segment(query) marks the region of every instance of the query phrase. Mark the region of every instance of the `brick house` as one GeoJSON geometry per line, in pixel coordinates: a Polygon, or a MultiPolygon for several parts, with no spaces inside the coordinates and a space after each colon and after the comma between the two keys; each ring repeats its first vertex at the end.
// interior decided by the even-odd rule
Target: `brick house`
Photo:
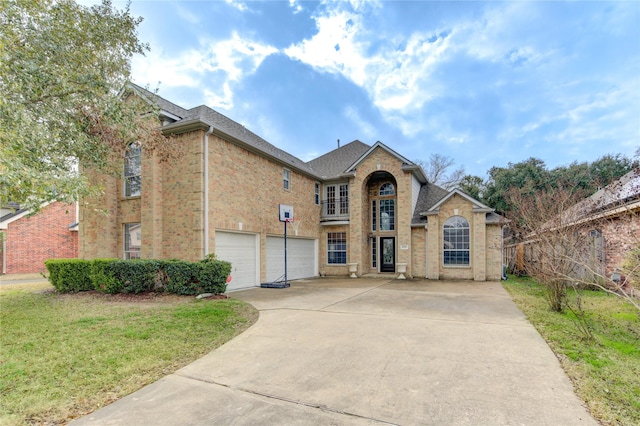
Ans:
{"type": "Polygon", "coordinates": [[[233,263],[231,289],[249,287],[276,280],[284,273],[283,224],[278,218],[279,204],[292,206],[299,221],[296,231],[288,224],[288,279],[331,275],[347,275],[351,266],[358,274],[386,274],[393,276],[406,269],[406,276],[446,279],[500,280],[502,272],[502,218],[486,206],[457,190],[449,192],[430,183],[419,166],[381,142],[371,146],[359,141],[353,141],[309,162],[305,162],[276,147],[227,117],[205,106],[187,110],[132,84],[131,93],[159,107],[163,132],[182,148],[182,156],[170,164],[158,162],[154,155],[144,155],[134,143],[123,153],[123,176],[95,176],[105,187],[104,196],[89,200],[80,213],[80,257],[160,258],[201,259],[210,252],[233,263]]]}
{"type": "Polygon", "coordinates": [[[30,211],[21,209],[17,206],[0,209],[0,231],[2,235],[0,242],[0,273],[7,274],[41,273],[45,271],[44,261],[50,258],[78,258],[78,236],[77,209],[75,204],[69,204],[58,202],[44,204],[37,214],[29,215],[30,211]]]}

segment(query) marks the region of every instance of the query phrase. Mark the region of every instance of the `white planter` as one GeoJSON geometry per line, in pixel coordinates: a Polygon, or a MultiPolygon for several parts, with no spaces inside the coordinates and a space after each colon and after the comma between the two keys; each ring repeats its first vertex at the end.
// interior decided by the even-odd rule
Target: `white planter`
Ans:
{"type": "Polygon", "coordinates": [[[357,278],[356,271],[357,273],[357,263],[350,263],[346,265],[348,265],[348,269],[351,278],[357,278]]]}
{"type": "Polygon", "coordinates": [[[399,275],[398,275],[397,279],[406,279],[405,274],[407,270],[407,263],[397,263],[396,266],[396,270],[399,275]]]}

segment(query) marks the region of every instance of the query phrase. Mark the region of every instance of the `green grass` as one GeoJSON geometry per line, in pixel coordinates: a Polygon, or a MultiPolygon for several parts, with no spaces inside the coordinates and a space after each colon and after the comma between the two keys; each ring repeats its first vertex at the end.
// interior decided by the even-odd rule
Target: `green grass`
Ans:
{"type": "Polygon", "coordinates": [[[196,300],[192,297],[165,295],[149,298],[124,297],[93,294],[62,295],[49,291],[42,293],[34,290],[51,289],[47,286],[0,286],[0,425],[63,423],[92,411],[159,379],[207,353],[248,328],[258,318],[254,307],[237,300],[196,300]]]}
{"type": "Polygon", "coordinates": [[[577,393],[586,403],[594,416],[605,424],[618,425],[640,425],[640,317],[637,309],[619,298],[602,292],[585,290],[581,292],[582,306],[593,338],[588,338],[577,326],[575,315],[570,312],[555,313],[550,310],[541,288],[528,278],[509,277],[503,284],[518,306],[537,329],[558,357],[565,370],[573,382],[577,393]]]}

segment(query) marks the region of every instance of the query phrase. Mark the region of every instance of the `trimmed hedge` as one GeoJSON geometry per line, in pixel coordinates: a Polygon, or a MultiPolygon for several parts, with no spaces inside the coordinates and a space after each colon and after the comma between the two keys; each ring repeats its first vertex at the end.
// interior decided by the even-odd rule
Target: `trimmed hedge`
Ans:
{"type": "Polygon", "coordinates": [[[76,292],[92,290],[94,287],[90,275],[91,265],[91,261],[76,259],[49,259],[45,261],[45,265],[49,273],[49,280],[56,289],[61,292],[76,292]]]}
{"type": "Polygon", "coordinates": [[[95,290],[105,293],[138,293],[152,291],[160,292],[164,291],[184,295],[192,295],[204,293],[220,294],[226,291],[227,284],[226,280],[231,271],[231,263],[224,261],[218,260],[211,256],[200,262],[190,262],[175,260],[151,260],[147,259],[137,260],[102,259],[89,260],[69,259],[50,259],[45,262],[49,275],[49,280],[56,289],[61,292],[71,292],[95,290]]]}

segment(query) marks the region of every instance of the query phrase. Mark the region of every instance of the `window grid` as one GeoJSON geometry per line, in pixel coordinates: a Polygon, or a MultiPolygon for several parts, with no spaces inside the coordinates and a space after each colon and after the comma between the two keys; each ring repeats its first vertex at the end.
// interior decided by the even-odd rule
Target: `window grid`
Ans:
{"type": "Polygon", "coordinates": [[[380,196],[393,195],[395,194],[395,189],[392,183],[385,183],[380,187],[379,194],[380,196]]]}
{"type": "Polygon", "coordinates": [[[470,241],[469,224],[467,220],[460,216],[455,216],[450,218],[445,222],[443,230],[443,260],[445,265],[460,265],[467,266],[470,262],[470,241]]]}
{"type": "Polygon", "coordinates": [[[339,186],[340,207],[339,207],[341,216],[342,215],[349,214],[348,191],[348,184],[344,184],[339,186]]]}
{"type": "Polygon", "coordinates": [[[141,228],[140,223],[129,223],[124,225],[124,257],[126,260],[133,259],[140,259],[141,249],[141,228]]]}
{"type": "Polygon", "coordinates": [[[141,196],[141,145],[137,142],[133,142],[128,145],[125,153],[124,170],[124,189],[126,198],[127,197],[141,196]]]}
{"type": "Polygon", "coordinates": [[[372,230],[375,231],[377,226],[377,208],[376,210],[377,205],[377,201],[375,200],[373,201],[372,202],[372,230]]]}
{"type": "Polygon", "coordinates": [[[335,186],[328,186],[327,189],[327,214],[330,215],[335,215],[336,211],[336,190],[335,186]]]}
{"type": "Polygon", "coordinates": [[[287,190],[291,189],[290,188],[290,172],[288,169],[284,169],[283,172],[283,188],[287,190]]]}
{"type": "Polygon", "coordinates": [[[376,244],[377,242],[375,236],[372,240],[372,259],[371,257],[372,262],[372,266],[373,268],[377,268],[377,248],[376,244]]]}
{"type": "Polygon", "coordinates": [[[315,204],[318,205],[320,204],[320,184],[316,182],[315,185],[315,204]]]}
{"type": "Polygon", "coordinates": [[[327,259],[329,264],[346,264],[346,251],[347,253],[346,232],[334,232],[327,234],[327,259]]]}
{"type": "Polygon", "coordinates": [[[393,199],[388,199],[384,200],[380,200],[380,231],[390,231],[395,229],[395,204],[393,199]]]}

